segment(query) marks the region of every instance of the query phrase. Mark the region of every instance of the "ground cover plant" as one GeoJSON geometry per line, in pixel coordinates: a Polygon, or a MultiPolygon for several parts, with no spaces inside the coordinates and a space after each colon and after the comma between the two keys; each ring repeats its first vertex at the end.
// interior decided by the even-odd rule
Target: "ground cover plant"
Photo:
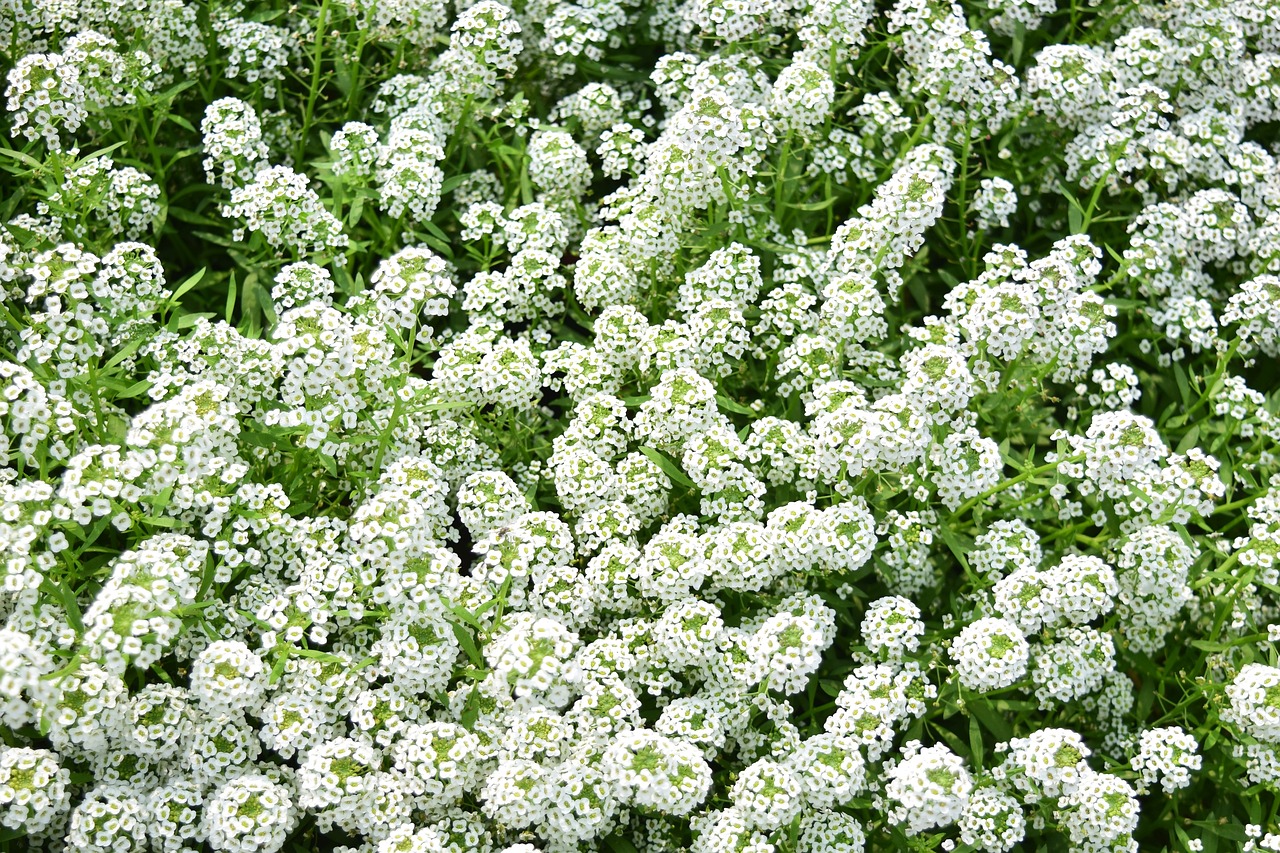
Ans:
{"type": "Polygon", "coordinates": [[[1280,5],[1272,0],[896,0],[459,0],[86,0],[0,0],[0,69],[6,75],[0,151],[0,547],[0,849],[106,853],[204,851],[755,853],[898,851],[1280,851],[1280,382],[1280,5]]]}

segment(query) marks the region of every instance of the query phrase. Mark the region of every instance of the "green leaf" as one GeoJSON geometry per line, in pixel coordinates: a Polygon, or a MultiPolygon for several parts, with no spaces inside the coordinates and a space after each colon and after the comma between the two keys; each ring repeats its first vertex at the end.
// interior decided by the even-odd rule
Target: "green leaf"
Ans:
{"type": "Polygon", "coordinates": [[[40,161],[31,156],[19,151],[5,148],[0,148],[0,155],[7,156],[29,166],[34,170],[41,170],[45,166],[40,161]]]}
{"type": "Polygon", "coordinates": [[[981,728],[976,717],[972,716],[969,719],[970,758],[977,770],[982,770],[983,766],[984,750],[981,728]]]}
{"type": "MultiPolygon", "coordinates": [[[[240,616],[253,623],[262,631],[270,631],[274,630],[270,624],[259,618],[249,611],[237,608],[236,611],[240,616]]],[[[282,646],[287,652],[288,646],[282,646]]]]}
{"type": "Polygon", "coordinates": [[[786,207],[800,211],[811,212],[821,211],[833,206],[839,199],[834,194],[826,200],[820,202],[802,203],[785,203],[786,207]]]}
{"type": "Polygon", "coordinates": [[[290,647],[291,653],[298,656],[316,659],[324,662],[337,663],[347,663],[346,659],[337,655],[322,651],[296,647],[290,647]]]}
{"type": "Polygon", "coordinates": [[[231,324],[237,297],[237,282],[235,273],[233,270],[230,274],[226,300],[224,318],[227,323],[231,324]]]}
{"type": "Polygon", "coordinates": [[[68,622],[78,635],[83,635],[84,629],[80,609],[74,593],[68,586],[46,577],[41,581],[40,590],[57,598],[66,614],[68,622]]]}
{"type": "Polygon", "coordinates": [[[175,124],[191,133],[196,133],[198,132],[195,126],[185,118],[176,114],[170,114],[166,116],[166,120],[175,124]]]}
{"type": "Polygon", "coordinates": [[[448,242],[432,235],[423,235],[422,240],[424,243],[447,260],[452,260],[453,256],[452,248],[448,242]]]}
{"type": "Polygon", "coordinates": [[[1191,394],[1190,387],[1185,370],[1181,364],[1175,362],[1172,366],[1175,380],[1184,406],[1190,406],[1191,402],[1191,394]]]}
{"type": "Polygon", "coordinates": [[[966,701],[965,710],[972,718],[976,720],[999,741],[1007,741],[1012,735],[1012,728],[1004,718],[990,706],[986,700],[980,697],[971,697],[966,701]]]}
{"type": "Polygon", "coordinates": [[[1177,446],[1176,452],[1180,454],[1184,454],[1189,450],[1197,445],[1200,433],[1200,428],[1197,423],[1186,433],[1177,446]]]}
{"type": "Polygon", "coordinates": [[[440,193],[442,196],[450,192],[457,187],[461,185],[471,177],[471,173],[459,174],[449,178],[442,183],[440,193]]]}
{"type": "Polygon", "coordinates": [[[477,667],[483,666],[484,659],[471,632],[463,625],[451,620],[450,625],[456,638],[473,665],[477,667]]]}
{"type": "Polygon", "coordinates": [[[170,100],[180,93],[195,85],[197,81],[194,79],[189,79],[176,83],[159,94],[159,99],[164,100],[170,100]]]}
{"type": "Polygon", "coordinates": [[[476,617],[465,608],[459,605],[454,604],[448,606],[448,610],[462,623],[473,628],[478,631],[483,627],[476,617]]]}
{"type": "Polygon", "coordinates": [[[274,685],[282,676],[289,660],[289,646],[283,646],[284,652],[280,653],[271,670],[269,676],[268,683],[274,685]]]}
{"type": "Polygon", "coordinates": [[[174,219],[190,224],[202,225],[212,227],[221,227],[223,223],[220,220],[205,216],[183,207],[170,205],[169,216],[174,219]]]}
{"type": "Polygon", "coordinates": [[[1015,24],[1012,42],[1013,51],[1012,56],[1012,65],[1016,67],[1020,64],[1025,47],[1026,37],[1026,24],[1022,21],[1017,21],[1015,24]]]}
{"type": "Polygon", "coordinates": [[[657,450],[643,445],[638,450],[660,467],[670,478],[673,482],[695,492],[697,487],[680,468],[675,462],[657,450]]]}
{"type": "Polygon", "coordinates": [[[716,395],[716,401],[719,407],[727,411],[752,417],[756,416],[756,411],[745,405],[738,403],[723,395],[716,395]]]}
{"type": "Polygon", "coordinates": [[[1236,642],[1214,642],[1206,640],[1190,640],[1189,645],[1200,650],[1212,653],[1218,653],[1227,651],[1241,644],[1246,641],[1236,642]]]}
{"type": "Polygon", "coordinates": [[[365,198],[361,195],[357,195],[352,201],[345,220],[347,228],[353,228],[359,223],[364,210],[365,202],[365,198]]]}
{"type": "Polygon", "coordinates": [[[971,546],[966,546],[958,534],[954,531],[946,524],[938,525],[938,529],[948,547],[963,568],[967,572],[970,568],[965,555],[971,546]]]}
{"type": "Polygon", "coordinates": [[[178,318],[175,327],[176,331],[189,328],[195,325],[202,319],[212,318],[216,316],[216,312],[197,312],[183,314],[178,318]]]}
{"type": "Polygon", "coordinates": [[[617,853],[639,853],[638,849],[624,836],[615,834],[607,837],[604,840],[609,849],[617,853]]]}
{"type": "Polygon", "coordinates": [[[151,388],[153,383],[148,380],[142,380],[128,387],[122,391],[116,394],[117,399],[130,399],[139,396],[151,388]]]}
{"type": "Polygon", "coordinates": [[[201,281],[206,273],[207,267],[202,268],[182,281],[175,287],[169,297],[168,301],[172,304],[176,304],[181,298],[201,281]]]}
{"type": "Polygon", "coordinates": [[[474,408],[476,404],[466,401],[450,401],[446,402],[431,403],[420,406],[414,407],[414,411],[429,413],[433,412],[474,408]]]}
{"type": "Polygon", "coordinates": [[[577,304],[575,300],[567,300],[566,304],[569,316],[582,328],[588,331],[594,331],[594,322],[577,304]]]}
{"type": "Polygon", "coordinates": [[[1079,234],[1083,232],[1084,218],[1084,208],[1076,197],[1064,186],[1060,185],[1059,190],[1068,203],[1068,223],[1071,234],[1079,234]]]}
{"type": "Polygon", "coordinates": [[[479,716],[480,706],[480,694],[479,690],[472,689],[469,693],[462,713],[459,718],[459,723],[470,732],[472,730],[479,716]]]}
{"type": "Polygon", "coordinates": [[[928,290],[921,278],[917,276],[913,276],[906,284],[907,291],[911,294],[912,298],[921,309],[927,312],[931,309],[931,301],[928,290]]]}
{"type": "Polygon", "coordinates": [[[109,369],[115,367],[139,349],[146,339],[140,337],[132,339],[112,357],[102,368],[109,369]]]}

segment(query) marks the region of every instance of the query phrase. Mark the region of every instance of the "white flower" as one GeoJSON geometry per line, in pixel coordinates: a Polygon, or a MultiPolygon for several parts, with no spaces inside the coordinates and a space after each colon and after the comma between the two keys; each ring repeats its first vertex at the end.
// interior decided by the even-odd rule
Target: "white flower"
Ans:
{"type": "Polygon", "coordinates": [[[191,843],[198,843],[204,839],[204,831],[201,824],[201,814],[204,801],[204,787],[187,778],[178,778],[151,790],[146,805],[146,812],[148,820],[147,833],[155,852],[173,853],[188,848],[191,843]]]}
{"type": "Polygon", "coordinates": [[[1267,742],[1280,742],[1280,669],[1258,663],[1251,663],[1244,666],[1225,689],[1231,708],[1222,716],[1257,739],[1267,742]]]}
{"type": "Polygon", "coordinates": [[[984,617],[965,627],[950,643],[949,651],[956,664],[956,675],[963,687],[978,692],[987,692],[1011,686],[1025,677],[1031,648],[1016,624],[1002,618],[984,617]]]}
{"type": "Polygon", "coordinates": [[[531,135],[528,144],[529,176],[534,185],[545,191],[552,197],[562,199],[573,198],[585,191],[591,179],[591,170],[586,151],[566,131],[552,130],[538,130],[531,135]]]}
{"type": "Polygon", "coordinates": [[[66,841],[76,849],[92,853],[143,853],[147,848],[144,804],[132,788],[120,784],[96,786],[72,811],[66,841]]]}
{"type": "Polygon", "coordinates": [[[1181,728],[1171,727],[1147,729],[1138,738],[1138,750],[1130,762],[1134,771],[1140,773],[1144,786],[1153,786],[1158,783],[1167,794],[1190,785],[1192,773],[1201,769],[1202,761],[1197,740],[1181,728]]]}
{"type": "Polygon", "coordinates": [[[774,853],[775,847],[767,841],[765,833],[756,830],[741,809],[734,806],[699,817],[695,823],[697,834],[690,853],[716,853],[723,850],[743,851],[747,853],[774,853]]]}
{"type": "Polygon", "coordinates": [[[301,262],[284,266],[276,277],[271,293],[272,301],[279,312],[315,301],[331,302],[334,291],[334,282],[328,270],[306,262],[301,262]]]}
{"type": "Polygon", "coordinates": [[[685,741],[665,737],[646,728],[617,734],[604,753],[601,766],[606,778],[617,787],[618,796],[625,803],[671,815],[686,815],[698,807],[708,794],[712,783],[711,769],[698,749],[685,741]]]}
{"type": "Polygon", "coordinates": [[[509,626],[483,649],[485,658],[499,680],[506,683],[517,698],[538,697],[550,706],[564,706],[570,699],[570,685],[579,681],[580,673],[571,658],[579,643],[578,636],[552,618],[535,618],[531,613],[512,614],[509,626]]]}
{"type": "Polygon", "coordinates": [[[229,203],[223,206],[222,213],[226,218],[243,220],[245,224],[235,232],[236,239],[244,239],[244,230],[261,233],[268,244],[277,250],[286,250],[299,255],[336,251],[346,247],[349,241],[339,221],[325,209],[318,195],[309,187],[307,178],[286,166],[274,166],[260,171],[244,186],[232,189],[229,203]]]}
{"type": "Polygon", "coordinates": [[[202,821],[209,845],[215,850],[227,853],[248,853],[255,851],[274,853],[282,848],[297,819],[292,799],[287,789],[264,775],[248,774],[225,783],[214,791],[204,805],[202,821]]]}
{"type": "Polygon", "coordinates": [[[800,59],[787,66],[779,75],[770,94],[771,106],[774,114],[798,129],[811,128],[822,123],[830,113],[835,96],[835,87],[829,75],[814,62],[800,59]]]}
{"type": "Polygon", "coordinates": [[[979,787],[972,794],[958,823],[961,835],[961,841],[987,853],[1007,853],[1025,838],[1026,820],[1018,800],[1011,795],[995,787],[979,787]]]}
{"type": "Polygon", "coordinates": [[[945,826],[958,820],[964,812],[972,786],[972,781],[962,759],[941,744],[922,749],[919,741],[911,741],[902,748],[903,759],[888,769],[885,794],[893,804],[888,816],[896,824],[905,824],[904,830],[909,835],[916,835],[928,829],[945,826]]]}
{"type": "Polygon", "coordinates": [[[867,759],[877,760],[887,749],[902,723],[912,717],[921,717],[927,710],[926,700],[937,697],[937,688],[928,681],[917,663],[910,662],[900,668],[886,664],[872,664],[861,666],[848,676],[836,700],[837,710],[824,724],[826,732],[852,737],[867,747],[867,759]]]}
{"type": "Polygon", "coordinates": [[[258,22],[233,18],[216,24],[219,46],[224,54],[226,62],[225,76],[230,79],[241,78],[250,83],[262,82],[262,94],[267,99],[274,99],[276,95],[276,84],[284,80],[289,60],[289,32],[282,28],[258,22]]]}
{"type": "Polygon", "coordinates": [[[496,768],[486,779],[480,795],[484,812],[490,818],[515,828],[527,827],[543,818],[552,791],[547,781],[547,771],[539,764],[527,759],[512,758],[501,761],[496,768]]]}
{"type": "Polygon", "coordinates": [[[993,521],[989,528],[976,538],[974,548],[968,555],[968,559],[974,570],[994,580],[998,580],[1013,570],[1025,568],[1038,569],[1042,558],[1039,535],[1022,519],[1010,519],[993,521]]]}
{"type": "Polygon", "coordinates": [[[1052,707],[1056,703],[1072,702],[1103,687],[1105,676],[1115,668],[1115,647],[1111,635],[1089,628],[1068,628],[1059,632],[1057,640],[1040,646],[1033,650],[1032,682],[1036,685],[1035,692],[1042,708],[1052,707]]]}
{"type": "Polygon", "coordinates": [[[69,771],[58,764],[56,754],[46,750],[7,746],[0,749],[0,824],[8,829],[38,835],[69,808],[71,796],[69,771]]]}
{"type": "Polygon", "coordinates": [[[861,824],[852,816],[840,812],[812,811],[801,818],[798,840],[796,849],[802,853],[863,853],[866,842],[866,836],[861,824]]]}
{"type": "Polygon", "coordinates": [[[209,183],[219,182],[223,188],[230,190],[246,185],[267,159],[268,151],[258,115],[250,105],[236,98],[223,98],[206,107],[201,126],[206,157],[203,164],[209,183]]]}
{"type": "Polygon", "coordinates": [[[1016,738],[997,748],[1008,753],[1008,759],[1003,767],[1003,772],[1019,791],[1030,796],[1032,801],[1039,797],[1053,798],[1076,791],[1085,774],[1091,772],[1085,760],[1092,753],[1078,733],[1066,729],[1046,728],[1035,732],[1026,738],[1016,738]]]}
{"type": "Polygon", "coordinates": [[[8,85],[5,92],[8,111],[13,114],[13,128],[29,140],[42,139],[49,148],[56,151],[61,149],[61,132],[74,133],[87,118],[86,101],[87,96],[78,67],[58,53],[31,53],[20,58],[8,73],[8,85]]]}
{"type": "Polygon", "coordinates": [[[192,732],[194,711],[188,700],[188,691],[172,685],[154,684],[144,688],[131,698],[126,725],[130,736],[129,748],[142,757],[154,760],[164,760],[174,758],[192,732]]]}
{"type": "Polygon", "coordinates": [[[760,759],[742,771],[729,794],[735,806],[751,827],[766,830],[774,830],[790,822],[800,811],[803,805],[802,788],[798,779],[786,766],[770,759],[760,759]]]}
{"type": "Polygon", "coordinates": [[[863,642],[872,654],[888,660],[899,660],[906,655],[916,652],[919,648],[921,635],[925,629],[920,610],[913,602],[900,596],[888,596],[871,602],[863,616],[861,627],[863,642]]]}
{"type": "Polygon", "coordinates": [[[267,669],[261,658],[241,641],[221,640],[210,644],[201,652],[192,669],[191,688],[193,696],[206,708],[213,711],[254,710],[261,704],[267,687],[267,669]]]}
{"type": "Polygon", "coordinates": [[[404,823],[391,830],[387,836],[378,842],[375,853],[445,853],[451,848],[446,845],[446,838],[436,829],[430,826],[416,828],[412,823],[404,823]]]}
{"type": "Polygon", "coordinates": [[[861,751],[861,744],[854,738],[837,734],[821,733],[805,740],[787,759],[786,763],[802,786],[805,802],[816,808],[832,808],[844,805],[863,792],[867,784],[866,764],[861,751]]]}
{"type": "Polygon", "coordinates": [[[1060,820],[1073,844],[1092,849],[1103,849],[1129,834],[1138,826],[1139,805],[1133,789],[1128,783],[1116,776],[1089,771],[1084,774],[1075,790],[1059,799],[1058,803],[1060,820]]]}
{"type": "Polygon", "coordinates": [[[974,209],[977,214],[979,228],[987,230],[997,227],[1009,227],[1009,216],[1016,212],[1018,205],[1018,196],[1013,185],[1002,177],[982,179],[974,199],[974,209]]]}
{"type": "Polygon", "coordinates": [[[308,752],[297,775],[298,805],[322,818],[325,823],[336,823],[344,828],[354,828],[359,818],[366,814],[375,795],[377,786],[377,772],[382,762],[382,756],[372,745],[352,738],[342,737],[319,744],[308,752]]]}

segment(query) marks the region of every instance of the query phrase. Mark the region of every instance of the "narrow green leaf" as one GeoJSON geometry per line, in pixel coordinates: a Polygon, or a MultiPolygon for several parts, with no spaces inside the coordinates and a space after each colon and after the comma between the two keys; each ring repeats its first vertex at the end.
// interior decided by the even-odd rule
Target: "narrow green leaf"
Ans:
{"type": "Polygon", "coordinates": [[[450,401],[446,402],[432,403],[414,407],[416,411],[427,413],[433,412],[474,408],[476,404],[466,401],[450,401]]]}
{"type": "Polygon", "coordinates": [[[470,631],[464,626],[455,621],[450,621],[450,625],[456,638],[473,665],[479,667],[483,665],[484,659],[470,631]]]}
{"type": "Polygon", "coordinates": [[[177,320],[175,329],[180,330],[192,327],[202,319],[214,318],[217,314],[213,312],[195,312],[181,315],[177,320]]]}
{"type": "Polygon", "coordinates": [[[174,288],[169,298],[169,303],[177,303],[180,299],[203,279],[208,268],[203,266],[200,270],[185,279],[174,288]]]}
{"type": "Polygon", "coordinates": [[[300,656],[320,660],[324,662],[337,663],[347,663],[346,659],[330,653],[317,650],[295,647],[291,647],[291,653],[300,656]]]}
{"type": "Polygon", "coordinates": [[[606,837],[604,840],[606,845],[615,853],[639,853],[638,849],[623,835],[614,834],[606,837]]]}
{"type": "Polygon", "coordinates": [[[966,556],[967,552],[971,546],[967,546],[961,539],[959,535],[946,524],[938,525],[938,529],[949,549],[963,568],[969,572],[969,566],[966,556]]]}
{"type": "Polygon", "coordinates": [[[127,387],[115,396],[119,399],[130,399],[141,395],[151,388],[153,383],[148,380],[142,380],[127,387]]]}
{"type": "Polygon", "coordinates": [[[999,741],[1006,741],[1012,736],[1012,729],[1008,723],[1000,714],[990,707],[986,700],[979,698],[970,698],[965,705],[965,711],[975,719],[999,741]]]}
{"type": "Polygon", "coordinates": [[[56,582],[47,577],[40,584],[41,590],[57,598],[66,614],[68,622],[78,635],[83,635],[84,627],[78,602],[73,591],[65,584],[56,582]]]}
{"type": "Polygon", "coordinates": [[[969,721],[970,759],[978,771],[983,769],[984,748],[981,728],[976,717],[970,716],[969,721]]]}
{"type": "Polygon", "coordinates": [[[748,406],[738,403],[723,395],[716,395],[716,401],[719,407],[728,411],[752,417],[755,417],[757,413],[748,406]]]}
{"type": "Polygon", "coordinates": [[[212,227],[219,227],[223,224],[220,220],[205,216],[189,209],[179,206],[171,206],[169,214],[173,219],[190,224],[202,225],[212,227]]]}
{"type": "Polygon", "coordinates": [[[237,279],[234,271],[230,273],[225,308],[224,318],[227,323],[230,324],[234,315],[234,309],[236,304],[237,290],[237,279]]]}
{"type": "Polygon", "coordinates": [[[283,646],[283,653],[280,653],[270,672],[268,682],[273,685],[281,678],[287,665],[287,662],[290,656],[288,646],[283,646]]]}
{"type": "Polygon", "coordinates": [[[1175,380],[1184,406],[1190,406],[1191,402],[1191,394],[1190,387],[1185,370],[1180,363],[1175,362],[1172,366],[1175,380]]]}
{"type": "Polygon", "coordinates": [[[691,490],[697,490],[696,486],[680,468],[675,462],[657,450],[643,445],[638,450],[656,464],[677,484],[691,490]]]}

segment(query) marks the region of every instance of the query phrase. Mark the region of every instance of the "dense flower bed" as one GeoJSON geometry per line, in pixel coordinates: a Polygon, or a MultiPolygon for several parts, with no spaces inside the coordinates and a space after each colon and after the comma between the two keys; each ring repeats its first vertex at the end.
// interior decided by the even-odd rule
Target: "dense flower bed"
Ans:
{"type": "Polygon", "coordinates": [[[85,0],[0,0],[0,68],[7,76],[0,154],[0,548],[0,850],[417,853],[862,853],[866,851],[1280,851],[1280,159],[1280,4],[1272,0],[885,0],[457,0],[85,0]]]}

